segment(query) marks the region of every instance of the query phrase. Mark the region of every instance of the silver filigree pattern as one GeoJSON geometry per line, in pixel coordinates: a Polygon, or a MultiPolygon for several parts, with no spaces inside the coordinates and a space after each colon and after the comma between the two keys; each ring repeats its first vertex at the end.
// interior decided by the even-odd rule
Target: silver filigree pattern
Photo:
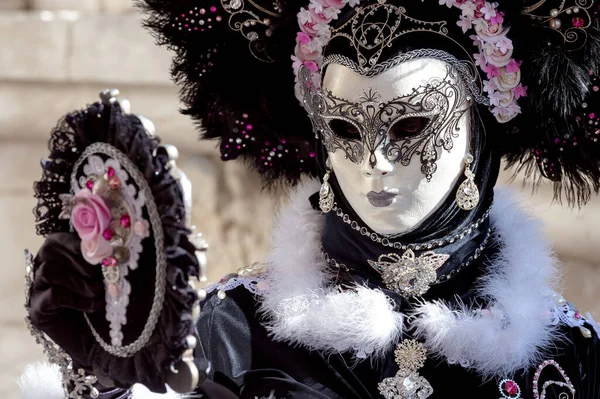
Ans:
{"type": "Polygon", "coordinates": [[[395,360],[400,369],[395,376],[387,378],[379,383],[378,388],[383,397],[387,399],[424,399],[428,397],[433,393],[433,389],[428,381],[416,372],[423,367],[426,359],[426,351],[422,343],[411,339],[407,339],[398,345],[395,351],[395,360]]]}
{"type": "Polygon", "coordinates": [[[459,122],[471,106],[472,101],[458,72],[452,65],[447,65],[446,76],[432,78],[407,94],[398,96],[390,101],[383,101],[379,92],[371,89],[364,91],[357,102],[335,96],[331,91],[316,90],[310,71],[304,67],[300,68],[300,85],[304,106],[311,120],[316,135],[321,137],[328,152],[333,153],[339,150],[344,152],[347,159],[355,163],[362,163],[366,156],[370,166],[374,167],[376,163],[375,151],[380,148],[387,160],[405,166],[409,165],[413,157],[419,157],[423,173],[429,181],[437,169],[438,147],[449,152],[453,147],[453,141],[460,133],[459,122]],[[395,138],[390,134],[395,124],[407,118],[421,118],[428,120],[421,130],[412,135],[395,138]],[[354,138],[349,138],[332,128],[333,121],[342,121],[354,127],[360,133],[354,138]]]}
{"type": "Polygon", "coordinates": [[[369,265],[381,274],[383,281],[388,288],[406,297],[421,296],[429,290],[430,285],[436,281],[437,277],[437,269],[441,267],[450,256],[446,254],[437,254],[432,251],[428,251],[417,257],[413,251],[408,249],[401,255],[394,253],[382,255],[376,261],[368,260],[369,265]]]}
{"type": "Polygon", "coordinates": [[[352,18],[331,31],[331,40],[338,38],[347,38],[350,46],[355,49],[358,61],[362,70],[367,71],[376,65],[384,49],[391,46],[394,41],[403,35],[420,31],[431,32],[443,35],[447,34],[447,22],[443,20],[430,22],[417,19],[407,15],[405,8],[382,2],[378,2],[366,6],[357,8],[356,12],[352,18]],[[382,25],[382,20],[387,22],[382,25]]]}
{"type": "Polygon", "coordinates": [[[118,161],[127,171],[143,195],[148,212],[150,223],[154,236],[156,263],[156,273],[154,295],[150,312],[145,325],[139,337],[130,344],[123,346],[110,345],[101,337],[93,326],[88,317],[84,314],[85,319],[92,332],[93,336],[105,351],[115,356],[122,357],[131,357],[145,346],[152,336],[163,307],[166,285],[166,262],[164,250],[164,235],[160,216],[150,188],[146,180],[134,163],[124,154],[116,148],[106,143],[94,143],[86,148],[74,166],[71,181],[72,186],[77,185],[77,172],[88,157],[94,154],[104,154],[118,161]]]}

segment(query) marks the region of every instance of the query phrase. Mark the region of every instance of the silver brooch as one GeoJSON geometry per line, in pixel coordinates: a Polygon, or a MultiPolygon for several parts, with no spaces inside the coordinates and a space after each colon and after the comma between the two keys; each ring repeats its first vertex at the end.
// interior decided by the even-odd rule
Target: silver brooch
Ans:
{"type": "Polygon", "coordinates": [[[380,273],[386,286],[390,289],[395,291],[408,297],[416,296],[420,296],[427,292],[431,284],[435,282],[437,278],[436,270],[444,264],[450,255],[442,254],[437,254],[432,251],[428,251],[417,257],[411,249],[407,249],[402,256],[395,253],[381,255],[376,262],[368,260],[369,265],[380,273]]]}
{"type": "Polygon", "coordinates": [[[428,381],[416,372],[424,366],[426,358],[426,351],[423,345],[419,342],[408,338],[398,345],[395,351],[395,360],[400,369],[396,375],[385,379],[378,384],[379,393],[386,399],[423,399],[427,398],[433,393],[433,389],[428,381]]]}

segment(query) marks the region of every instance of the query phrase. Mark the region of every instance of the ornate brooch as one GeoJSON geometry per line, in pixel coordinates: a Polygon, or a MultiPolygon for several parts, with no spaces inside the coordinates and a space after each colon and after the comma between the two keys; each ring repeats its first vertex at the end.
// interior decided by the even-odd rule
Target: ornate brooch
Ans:
{"type": "Polygon", "coordinates": [[[390,289],[395,291],[408,297],[416,296],[420,296],[427,292],[431,284],[435,282],[437,278],[436,270],[444,264],[450,255],[442,254],[437,254],[432,251],[426,252],[419,256],[415,256],[414,252],[411,249],[407,249],[402,256],[394,253],[381,255],[376,262],[368,260],[369,265],[380,273],[386,286],[390,289]]]}
{"type": "Polygon", "coordinates": [[[380,382],[378,386],[379,391],[385,399],[423,399],[427,398],[433,393],[433,389],[428,381],[416,372],[423,367],[426,359],[426,351],[422,343],[408,338],[398,345],[395,351],[395,360],[400,369],[395,376],[387,378],[380,382]]]}

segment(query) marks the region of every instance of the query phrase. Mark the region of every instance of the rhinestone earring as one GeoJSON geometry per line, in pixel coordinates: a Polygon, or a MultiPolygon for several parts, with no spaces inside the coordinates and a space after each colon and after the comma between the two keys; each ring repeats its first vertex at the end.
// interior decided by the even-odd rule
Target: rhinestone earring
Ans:
{"type": "Polygon", "coordinates": [[[466,157],[465,164],[466,162],[464,174],[466,178],[460,185],[456,194],[456,202],[459,208],[463,210],[473,210],[479,201],[479,191],[474,181],[475,174],[471,169],[471,165],[474,160],[473,156],[469,153],[466,157]]]}
{"type": "Polygon", "coordinates": [[[325,213],[330,212],[333,207],[334,202],[334,198],[333,191],[328,181],[331,175],[330,164],[329,160],[327,160],[326,165],[326,172],[323,178],[323,182],[320,189],[319,194],[319,205],[321,210],[325,213]]]}

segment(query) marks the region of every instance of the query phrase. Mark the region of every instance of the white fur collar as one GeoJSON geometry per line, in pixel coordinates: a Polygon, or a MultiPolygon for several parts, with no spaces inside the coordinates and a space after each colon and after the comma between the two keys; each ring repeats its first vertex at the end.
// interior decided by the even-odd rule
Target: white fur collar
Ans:
{"type": "Polygon", "coordinates": [[[268,315],[266,326],[275,339],[330,353],[352,352],[358,358],[381,356],[394,346],[406,324],[416,332],[431,353],[475,370],[485,377],[509,375],[520,369],[535,365],[555,336],[548,315],[548,302],[552,294],[557,272],[557,263],[548,244],[541,237],[539,223],[526,215],[506,189],[497,189],[491,219],[503,247],[479,288],[481,294],[491,298],[492,308],[479,312],[464,307],[452,308],[442,301],[424,302],[410,318],[393,311],[393,302],[380,291],[358,286],[355,291],[344,291],[327,287],[328,276],[320,249],[320,237],[325,218],[309,206],[308,197],[319,189],[318,181],[304,181],[292,195],[289,204],[283,208],[276,221],[273,233],[272,246],[267,258],[269,266],[266,276],[268,287],[262,294],[262,311],[268,315]]]}

